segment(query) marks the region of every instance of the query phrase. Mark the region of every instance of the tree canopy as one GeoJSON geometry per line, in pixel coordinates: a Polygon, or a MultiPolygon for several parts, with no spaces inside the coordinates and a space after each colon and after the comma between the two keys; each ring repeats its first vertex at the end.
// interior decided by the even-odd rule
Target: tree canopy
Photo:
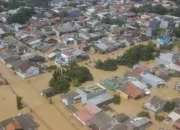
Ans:
{"type": "Polygon", "coordinates": [[[150,45],[141,45],[135,46],[127,50],[123,55],[124,56],[118,57],[117,61],[119,65],[126,65],[130,67],[131,67],[136,64],[140,61],[145,61],[152,60],[156,55],[157,57],[158,52],[153,45],[149,44],[150,45]]]}
{"type": "Polygon", "coordinates": [[[165,117],[161,115],[155,115],[155,119],[160,122],[161,122],[166,119],[165,118],[165,117]]]}
{"type": "Polygon", "coordinates": [[[166,105],[164,109],[164,111],[168,113],[172,111],[174,111],[172,110],[176,107],[176,103],[172,101],[172,102],[169,101],[166,105]]]}
{"type": "Polygon", "coordinates": [[[113,100],[114,104],[118,104],[116,105],[120,104],[121,100],[120,96],[118,95],[114,95],[114,99],[113,100]]]}
{"type": "Polygon", "coordinates": [[[22,97],[18,96],[16,96],[17,109],[20,110],[23,108],[22,103],[22,97]]]}
{"type": "Polygon", "coordinates": [[[180,38],[180,27],[176,27],[175,29],[174,27],[173,34],[178,38],[180,38]]]}
{"type": "Polygon", "coordinates": [[[114,71],[118,69],[117,62],[115,59],[108,59],[104,61],[104,62],[100,60],[97,61],[95,66],[97,69],[101,69],[105,71],[114,71]]]}
{"type": "Polygon", "coordinates": [[[25,0],[26,5],[32,7],[47,7],[51,4],[49,3],[53,0],[25,0]]]}
{"type": "Polygon", "coordinates": [[[149,113],[144,111],[142,111],[138,113],[137,116],[138,117],[145,117],[150,118],[149,113]]]}
{"type": "Polygon", "coordinates": [[[50,81],[49,82],[49,86],[54,88],[56,91],[56,93],[64,93],[68,91],[70,87],[71,83],[74,87],[78,87],[82,84],[80,83],[83,83],[87,81],[92,80],[93,78],[89,70],[88,69],[88,68],[76,65],[69,65],[71,66],[66,66],[60,69],[61,68],[56,69],[53,73],[53,75],[50,81]]]}
{"type": "Polygon", "coordinates": [[[129,10],[136,13],[145,13],[143,12],[151,13],[155,13],[163,15],[167,13],[166,7],[165,9],[163,6],[159,5],[153,6],[149,4],[147,4],[138,8],[134,7],[133,7],[129,10]]]}
{"type": "Polygon", "coordinates": [[[30,16],[31,18],[33,14],[34,16],[35,12],[33,8],[21,8],[18,12],[12,15],[7,18],[7,22],[8,24],[15,23],[23,24],[30,19],[30,16]]]}
{"type": "Polygon", "coordinates": [[[19,6],[24,6],[25,5],[24,1],[16,0],[9,0],[8,5],[8,9],[15,9],[21,7],[19,6]]]}
{"type": "Polygon", "coordinates": [[[117,25],[121,27],[124,23],[122,20],[109,18],[110,17],[105,17],[107,18],[103,18],[101,21],[101,22],[106,24],[117,25]]]}

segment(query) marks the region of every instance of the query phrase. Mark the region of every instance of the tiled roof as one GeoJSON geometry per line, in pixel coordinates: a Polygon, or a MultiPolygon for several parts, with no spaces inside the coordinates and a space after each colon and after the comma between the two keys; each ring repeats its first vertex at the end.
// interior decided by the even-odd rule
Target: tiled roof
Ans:
{"type": "Polygon", "coordinates": [[[10,123],[6,126],[5,130],[21,130],[22,128],[18,122],[12,122],[10,123]]]}
{"type": "Polygon", "coordinates": [[[128,86],[126,92],[126,93],[134,98],[136,98],[142,95],[143,93],[143,91],[138,88],[137,88],[134,86],[128,86]]]}
{"type": "Polygon", "coordinates": [[[25,62],[25,63],[21,65],[19,69],[22,71],[20,72],[24,72],[23,73],[27,71],[32,65],[28,62],[25,62]]]}

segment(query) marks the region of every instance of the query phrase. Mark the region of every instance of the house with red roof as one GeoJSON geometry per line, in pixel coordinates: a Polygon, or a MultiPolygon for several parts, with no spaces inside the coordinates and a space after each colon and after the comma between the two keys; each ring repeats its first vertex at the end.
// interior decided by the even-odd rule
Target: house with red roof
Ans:
{"type": "Polygon", "coordinates": [[[82,124],[86,125],[86,124],[88,121],[89,120],[97,114],[102,111],[100,108],[94,105],[90,104],[87,104],[84,106],[83,107],[80,111],[78,111],[73,114],[82,124]]]}

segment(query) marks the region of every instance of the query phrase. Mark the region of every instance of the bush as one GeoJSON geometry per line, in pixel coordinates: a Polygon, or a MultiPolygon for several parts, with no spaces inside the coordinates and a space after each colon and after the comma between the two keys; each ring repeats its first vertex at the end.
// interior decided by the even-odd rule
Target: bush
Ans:
{"type": "Polygon", "coordinates": [[[57,66],[55,65],[51,65],[46,69],[51,70],[56,70],[57,68],[57,66]]]}
{"type": "Polygon", "coordinates": [[[21,110],[23,108],[22,105],[22,97],[16,96],[17,108],[19,110],[21,110]]]}
{"type": "Polygon", "coordinates": [[[135,46],[127,50],[123,55],[123,56],[117,58],[117,61],[119,65],[128,65],[126,66],[131,67],[136,64],[140,61],[146,61],[154,59],[154,57],[158,55],[158,50],[155,49],[154,45],[150,44],[148,45],[141,45],[135,46]]]}
{"type": "Polygon", "coordinates": [[[155,115],[155,119],[160,122],[161,122],[166,119],[165,118],[165,117],[161,115],[155,115]]]}
{"type": "Polygon", "coordinates": [[[168,102],[165,107],[164,110],[164,111],[168,113],[172,111],[174,111],[172,110],[176,107],[176,103],[172,101],[173,102],[168,102]]]}
{"type": "Polygon", "coordinates": [[[105,71],[116,71],[118,69],[117,62],[115,59],[108,59],[103,62],[100,60],[97,61],[95,66],[97,69],[101,69],[105,71]]]}
{"type": "Polygon", "coordinates": [[[114,99],[113,100],[114,104],[115,104],[119,105],[121,101],[121,99],[119,95],[114,95],[114,99]]]}
{"type": "Polygon", "coordinates": [[[145,117],[150,118],[149,113],[144,111],[142,111],[138,113],[137,116],[138,117],[145,117]]]}

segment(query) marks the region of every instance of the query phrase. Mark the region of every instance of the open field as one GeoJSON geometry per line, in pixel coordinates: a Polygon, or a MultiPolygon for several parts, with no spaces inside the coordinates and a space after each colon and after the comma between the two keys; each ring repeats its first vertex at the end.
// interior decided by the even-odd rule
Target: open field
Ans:
{"type": "MultiPolygon", "coordinates": [[[[59,128],[66,130],[87,130],[87,128],[77,121],[67,109],[64,106],[59,100],[59,95],[52,98],[53,104],[49,104],[49,101],[43,97],[39,96],[39,92],[48,87],[48,81],[50,80],[52,73],[46,73],[27,79],[23,80],[18,76],[16,75],[1,62],[0,63],[0,73],[7,79],[10,84],[6,85],[0,87],[0,106],[1,106],[0,110],[1,112],[0,121],[7,118],[17,115],[19,113],[30,113],[30,109],[33,110],[31,114],[34,118],[36,122],[40,125],[39,130],[59,130],[59,128]],[[16,106],[16,94],[23,97],[23,101],[27,106],[22,111],[17,111],[16,106]]],[[[135,116],[142,108],[142,104],[150,99],[154,95],[158,95],[164,98],[169,99],[180,96],[180,93],[176,92],[173,88],[175,84],[179,81],[179,78],[174,78],[168,82],[167,88],[155,89],[151,89],[151,96],[138,100],[127,100],[123,99],[120,105],[109,104],[117,113],[123,112],[135,116]]],[[[127,48],[121,49],[111,53],[102,55],[98,54],[90,55],[90,60],[80,62],[79,64],[88,67],[94,78],[94,80],[82,84],[83,86],[87,86],[95,83],[100,82],[104,79],[114,76],[122,76],[129,68],[121,66],[117,71],[111,72],[104,71],[96,69],[86,64],[93,60],[97,60],[99,59],[104,60],[108,58],[114,58],[117,56],[122,55],[127,48]]],[[[148,130],[157,130],[162,127],[164,128],[173,130],[171,126],[164,123],[155,122],[152,116],[153,124],[148,130]]],[[[143,63],[150,67],[154,66],[154,61],[144,62],[143,63]]],[[[49,61],[45,64],[54,64],[54,61],[49,61]]],[[[116,113],[107,112],[112,116],[116,113]]],[[[78,103],[76,108],[81,108],[78,103]]],[[[109,93],[114,94],[113,92],[109,91],[109,93]]],[[[72,88],[73,90],[76,88],[72,88]]]]}

